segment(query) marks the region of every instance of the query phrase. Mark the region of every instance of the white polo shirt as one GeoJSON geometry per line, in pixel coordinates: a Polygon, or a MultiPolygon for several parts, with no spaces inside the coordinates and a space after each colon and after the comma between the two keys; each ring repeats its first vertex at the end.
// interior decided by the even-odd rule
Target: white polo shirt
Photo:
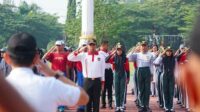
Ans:
{"type": "Polygon", "coordinates": [[[80,95],[80,89],[77,87],[75,87],[65,84],[62,82],[52,77],[45,77],[37,76],[37,75],[33,73],[32,69],[28,68],[23,68],[19,67],[21,68],[16,68],[12,70],[10,74],[7,78],[7,80],[21,95],[37,112],[56,112],[57,110],[58,105],[63,105],[72,106],[76,105],[79,99],[80,95]]]}
{"type": "Polygon", "coordinates": [[[103,82],[104,80],[105,82],[105,63],[106,65],[105,60],[105,56],[103,56],[103,55],[99,53],[95,55],[91,55],[88,53],[80,53],[76,55],[74,52],[68,55],[68,60],[73,61],[81,61],[83,70],[83,76],[86,78],[101,78],[103,82]]]}
{"type": "Polygon", "coordinates": [[[130,54],[127,56],[129,60],[130,61],[137,62],[137,64],[138,68],[143,67],[150,67],[151,72],[153,75],[153,71],[152,67],[154,59],[154,58],[151,52],[147,52],[145,53],[139,52],[141,53],[136,53],[130,54]]]}
{"type": "MultiPolygon", "coordinates": [[[[109,55],[110,54],[104,51],[99,51],[100,55],[101,53],[106,59],[109,55]]],[[[112,65],[110,63],[106,63],[105,66],[106,69],[110,69],[112,65]]]]}

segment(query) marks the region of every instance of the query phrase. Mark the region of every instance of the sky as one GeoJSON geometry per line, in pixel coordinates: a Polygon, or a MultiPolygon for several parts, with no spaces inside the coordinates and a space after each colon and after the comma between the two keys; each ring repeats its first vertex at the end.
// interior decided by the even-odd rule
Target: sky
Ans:
{"type": "MultiPolygon", "coordinates": [[[[17,5],[18,6],[20,2],[21,1],[25,1],[29,4],[34,3],[36,4],[44,11],[51,14],[55,14],[59,17],[59,21],[60,23],[64,23],[66,18],[67,10],[67,8],[68,0],[14,0],[15,5],[17,5]]],[[[1,4],[3,0],[0,0],[0,2],[1,4]]]]}

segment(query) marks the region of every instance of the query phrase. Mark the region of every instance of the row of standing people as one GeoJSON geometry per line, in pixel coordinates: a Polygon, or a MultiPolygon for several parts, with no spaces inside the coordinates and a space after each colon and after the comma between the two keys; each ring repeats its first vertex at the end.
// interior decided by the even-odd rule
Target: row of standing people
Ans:
{"type": "MultiPolygon", "coordinates": [[[[100,96],[102,92],[102,108],[106,108],[106,91],[108,94],[108,100],[109,108],[113,110],[113,97],[112,99],[113,92],[112,87],[113,89],[113,81],[114,79],[115,97],[116,101],[115,102],[116,111],[118,111],[123,112],[125,109],[125,105],[124,105],[126,97],[126,87],[128,83],[130,78],[129,74],[129,63],[122,45],[119,43],[112,52],[108,52],[108,41],[104,41],[101,43],[99,51],[96,50],[96,40],[90,40],[82,45],[78,48],[78,49],[71,53],[70,54],[65,52],[61,57],[66,60],[60,60],[58,53],[54,52],[55,48],[54,46],[49,52],[47,52],[44,56],[44,58],[52,63],[52,69],[56,70],[60,68],[55,68],[57,67],[64,68],[62,69],[64,70],[60,69],[67,74],[66,71],[65,67],[70,65],[71,63],[74,66],[77,79],[77,84],[85,89],[90,97],[89,103],[85,106],[80,106],[77,111],[80,112],[86,111],[87,112],[93,112],[91,111],[98,112],[99,110],[100,100],[100,96]],[[62,62],[65,61],[65,63],[62,62]]],[[[65,44],[61,43],[58,45],[59,41],[56,44],[56,49],[59,50],[59,49],[63,49],[63,45],[65,44]]],[[[60,110],[63,111],[63,109],[60,110]]]]}
{"type": "MultiPolygon", "coordinates": [[[[108,92],[109,107],[112,109],[112,93],[113,77],[112,73],[114,73],[115,96],[116,102],[115,100],[116,111],[125,111],[125,104],[124,106],[125,100],[126,86],[129,81],[129,67],[128,60],[122,47],[120,44],[116,46],[116,50],[112,52],[108,53],[107,48],[108,50],[108,43],[106,42],[101,44],[100,50],[98,53],[96,50],[96,44],[95,40],[91,40],[94,41],[88,44],[85,44],[78,49],[69,55],[68,58],[71,61],[75,61],[77,77],[77,81],[80,86],[84,87],[93,100],[86,107],[82,106],[77,111],[82,111],[86,110],[88,111],[92,111],[90,108],[97,109],[93,111],[99,111],[99,105],[101,89],[102,89],[102,108],[106,108],[105,98],[107,90],[108,92]],[[87,69],[92,67],[91,66],[94,61],[95,64],[95,55],[99,55],[101,54],[107,63],[107,64],[103,62],[97,66],[103,68],[102,65],[104,66],[105,72],[100,71],[106,75],[98,75],[91,75],[91,73],[89,77],[88,72],[92,71],[87,69]],[[87,61],[91,54],[92,56],[92,63],[87,61]],[[89,82],[94,82],[98,84],[94,84],[94,88],[89,82]],[[76,57],[80,54],[82,54],[84,58],[76,57]],[[93,49],[93,54],[89,51],[93,49]],[[91,91],[95,91],[93,95],[91,91]],[[97,76],[98,81],[95,81],[97,76]],[[112,64],[112,70],[110,63],[112,64]],[[90,49],[88,52],[88,47],[90,49]],[[123,73],[125,75],[120,75],[123,73]],[[100,85],[96,87],[95,85],[100,85]],[[81,67],[83,64],[83,68],[81,67]]],[[[153,46],[153,53],[148,52],[148,47],[146,42],[142,42],[135,52],[128,55],[129,61],[133,61],[135,66],[135,73],[134,77],[136,88],[136,94],[137,98],[136,103],[139,107],[140,111],[152,111],[149,107],[150,84],[152,76],[154,76],[155,82],[154,86],[156,86],[159,100],[160,107],[165,109],[165,111],[173,111],[173,100],[175,80],[174,74],[175,66],[175,57],[171,48],[164,49],[160,49],[163,51],[162,54],[158,54],[158,49],[157,45],[153,46]]],[[[99,62],[102,59],[97,56],[99,62]]],[[[99,68],[95,67],[94,69],[99,68]]]]}
{"type": "Polygon", "coordinates": [[[180,50],[179,50],[174,54],[173,55],[173,50],[169,47],[165,49],[162,47],[159,49],[157,45],[153,45],[152,49],[151,50],[153,51],[148,51],[148,46],[146,42],[142,42],[137,45],[135,49],[131,51],[128,55],[130,61],[134,62],[135,71],[134,78],[134,91],[136,95],[136,104],[139,108],[139,111],[143,112],[152,110],[149,107],[149,97],[151,93],[153,97],[157,94],[158,98],[159,107],[163,109],[167,112],[172,112],[174,111],[173,106],[173,98],[175,94],[177,95],[178,99],[178,103],[182,100],[181,104],[185,105],[185,106],[188,112],[189,110],[188,101],[187,104],[182,101],[187,101],[187,96],[184,87],[178,83],[177,79],[180,78],[177,72],[181,70],[177,68],[179,64],[185,62],[186,58],[188,51],[189,50],[181,45],[180,50]],[[177,61],[179,62],[177,65],[177,61]],[[185,95],[184,97],[181,95],[185,95]],[[176,84],[176,89],[175,87],[176,84]]]}
{"type": "MultiPolygon", "coordinates": [[[[112,94],[113,80],[114,78],[115,96],[116,102],[115,100],[116,111],[125,111],[126,90],[130,77],[128,60],[125,53],[123,46],[119,43],[116,47],[112,52],[108,52],[108,42],[106,41],[102,42],[99,53],[96,50],[96,40],[92,40],[88,43],[84,44],[77,50],[69,55],[69,52],[64,51],[64,41],[58,41],[55,43],[56,47],[52,47],[49,52],[46,53],[43,58],[51,62],[53,70],[59,70],[66,74],[65,76],[69,77],[70,71],[69,69],[73,67],[71,66],[75,64],[75,68],[77,80],[79,86],[84,87],[87,92],[92,99],[85,108],[85,106],[80,106],[77,111],[92,111],[91,108],[93,108],[95,112],[99,110],[99,105],[101,89],[102,89],[102,108],[106,108],[106,103],[105,99],[106,95],[106,91],[108,92],[109,108],[112,109],[112,101],[113,103],[112,94]],[[99,54],[103,57],[97,57],[97,62],[101,61],[103,62],[98,64],[95,68],[91,68],[91,66],[95,60],[94,56],[99,54]],[[87,53],[87,56],[82,60],[76,56],[81,53],[87,53]],[[87,58],[91,55],[92,61],[88,65],[87,58]],[[101,66],[101,70],[95,73],[92,69],[99,69],[101,66]],[[77,63],[73,63],[69,61],[74,61],[77,63]],[[85,63],[86,66],[82,68],[85,63]],[[101,73],[106,75],[100,75],[101,73]],[[88,70],[89,67],[91,70],[88,70]],[[88,74],[89,71],[90,77],[88,74]],[[94,76],[91,74],[95,74],[94,76]]],[[[135,84],[135,92],[137,97],[136,104],[140,107],[140,111],[151,111],[149,107],[150,84],[152,75],[154,76],[155,81],[151,81],[153,82],[152,86],[156,86],[160,107],[165,109],[165,111],[173,111],[173,100],[175,80],[174,74],[175,66],[175,56],[173,56],[172,49],[169,48],[167,49],[159,55],[157,45],[153,46],[153,52],[151,53],[148,52],[147,43],[143,41],[134,51],[128,54],[129,61],[133,61],[135,68],[134,80],[135,84]]],[[[187,93],[183,87],[178,85],[177,87],[178,97],[178,103],[185,105],[189,110],[187,95],[187,93]]],[[[182,53],[176,53],[178,61],[184,61],[185,58],[181,57],[186,54],[182,53]]],[[[62,112],[64,109],[64,105],[59,108],[62,112]]],[[[153,88],[151,92],[153,93],[153,88]]]]}

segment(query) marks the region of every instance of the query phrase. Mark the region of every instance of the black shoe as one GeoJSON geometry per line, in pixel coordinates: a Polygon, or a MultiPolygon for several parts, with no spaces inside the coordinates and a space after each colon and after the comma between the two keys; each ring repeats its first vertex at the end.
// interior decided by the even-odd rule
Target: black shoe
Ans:
{"type": "Polygon", "coordinates": [[[134,103],[138,102],[138,99],[137,99],[133,101],[136,102],[134,103]]]}
{"type": "Polygon", "coordinates": [[[124,112],[124,107],[120,107],[120,112],[124,112]]]}
{"type": "Polygon", "coordinates": [[[178,103],[180,106],[181,102],[182,101],[177,101],[177,105],[178,103]]]}
{"type": "Polygon", "coordinates": [[[142,107],[138,109],[140,110],[137,112],[146,112],[144,107],[142,107]]]}
{"type": "Polygon", "coordinates": [[[126,106],[124,106],[124,110],[126,110],[126,106]]]}
{"type": "Polygon", "coordinates": [[[112,104],[111,106],[110,104],[109,109],[113,109],[112,104]]]}
{"type": "Polygon", "coordinates": [[[106,107],[106,105],[102,105],[101,109],[105,109],[106,107]]]}
{"type": "Polygon", "coordinates": [[[78,112],[84,112],[84,109],[80,109],[78,110],[76,111],[78,112]]]}
{"type": "Polygon", "coordinates": [[[140,107],[139,102],[135,102],[136,106],[139,107],[139,105],[140,107]]]}
{"type": "Polygon", "coordinates": [[[120,108],[118,107],[116,107],[115,112],[120,112],[120,108]]]}
{"type": "Polygon", "coordinates": [[[170,112],[175,112],[174,109],[170,109],[170,112]]]}
{"type": "Polygon", "coordinates": [[[140,106],[140,105],[137,105],[137,108],[140,109],[145,108],[140,106]]]}
{"type": "Polygon", "coordinates": [[[144,110],[146,110],[146,112],[152,112],[152,110],[148,107],[144,110]]]}
{"type": "Polygon", "coordinates": [[[165,109],[165,112],[170,112],[170,110],[169,109],[165,109]]]}
{"type": "Polygon", "coordinates": [[[163,105],[159,105],[160,109],[161,108],[165,107],[163,105]]]}

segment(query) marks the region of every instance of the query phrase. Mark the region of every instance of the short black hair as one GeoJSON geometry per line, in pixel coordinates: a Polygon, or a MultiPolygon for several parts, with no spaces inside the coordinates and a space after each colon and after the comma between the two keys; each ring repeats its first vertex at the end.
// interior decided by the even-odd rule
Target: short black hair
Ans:
{"type": "Polygon", "coordinates": [[[11,36],[11,37],[8,42],[8,47],[7,52],[12,62],[13,63],[18,66],[26,66],[26,67],[30,66],[33,62],[34,57],[35,57],[37,49],[36,51],[36,42],[35,38],[31,35],[27,33],[23,32],[19,33],[17,33],[11,36]]]}
{"type": "Polygon", "coordinates": [[[200,39],[200,16],[199,14],[195,25],[191,34],[189,42],[191,48],[193,52],[199,55],[200,57],[200,43],[199,45],[200,39]]]}
{"type": "Polygon", "coordinates": [[[109,41],[107,40],[102,40],[101,43],[101,45],[104,45],[109,43],[109,41]]]}

